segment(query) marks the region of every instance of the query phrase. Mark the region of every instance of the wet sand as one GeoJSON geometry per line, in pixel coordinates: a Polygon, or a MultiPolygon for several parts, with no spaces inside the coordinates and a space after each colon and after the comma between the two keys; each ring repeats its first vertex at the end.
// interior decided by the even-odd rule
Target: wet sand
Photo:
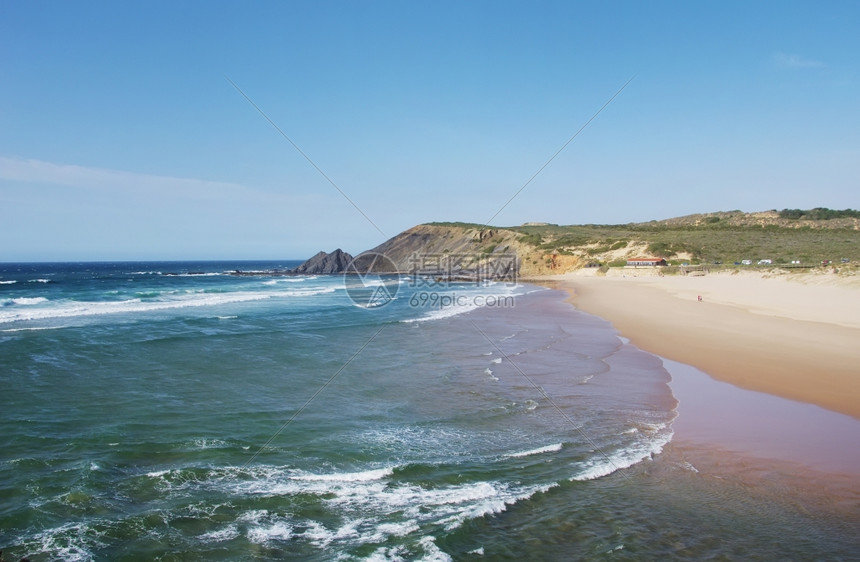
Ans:
{"type": "MultiPolygon", "coordinates": [[[[678,417],[673,424],[675,436],[667,451],[680,452],[701,469],[705,464],[722,474],[734,474],[739,467],[758,467],[749,474],[772,474],[775,469],[818,483],[838,478],[850,487],[860,484],[860,311],[860,294],[853,282],[821,276],[798,276],[793,279],[713,275],[709,277],[584,278],[576,276],[545,278],[540,283],[567,290],[575,307],[610,321],[626,340],[661,357],[672,378],[671,386],[678,403],[678,417]]],[[[856,494],[851,508],[860,508],[856,494]]]]}
{"type": "Polygon", "coordinates": [[[770,279],[713,277],[687,278],[612,278],[567,276],[556,278],[554,284],[571,292],[574,306],[611,322],[620,333],[638,347],[665,358],[696,367],[715,378],[743,388],[812,404],[860,419],[860,312],[855,317],[854,308],[860,309],[860,291],[853,288],[770,279]]]}
{"type": "Polygon", "coordinates": [[[794,463],[816,471],[843,475],[860,484],[860,420],[807,403],[794,401],[764,393],[746,390],[712,378],[694,367],[664,359],[664,365],[672,376],[671,388],[678,401],[678,416],[673,424],[675,444],[698,447],[702,445],[748,456],[794,463]]]}

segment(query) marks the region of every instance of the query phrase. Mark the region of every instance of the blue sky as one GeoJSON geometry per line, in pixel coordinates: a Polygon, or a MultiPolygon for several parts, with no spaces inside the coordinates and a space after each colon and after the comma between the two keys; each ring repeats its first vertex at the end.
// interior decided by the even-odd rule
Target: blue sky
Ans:
{"type": "Polygon", "coordinates": [[[361,252],[418,223],[450,220],[486,222],[633,76],[633,81],[492,222],[503,226],[535,221],[569,224],[644,221],[706,211],[860,206],[860,8],[857,2],[146,2],[2,2],[0,14],[0,261],[159,259],[306,258],[321,249],[361,252]],[[233,80],[371,220],[367,220],[230,84],[233,80]]]}

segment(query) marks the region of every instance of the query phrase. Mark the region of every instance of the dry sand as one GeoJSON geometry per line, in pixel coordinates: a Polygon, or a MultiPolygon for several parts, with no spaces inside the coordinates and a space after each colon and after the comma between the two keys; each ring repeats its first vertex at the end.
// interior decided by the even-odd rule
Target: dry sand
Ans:
{"type": "Polygon", "coordinates": [[[636,346],[666,358],[694,366],[717,379],[745,388],[813,404],[860,419],[860,279],[828,275],[710,274],[703,276],[632,276],[649,272],[628,270],[612,277],[592,277],[570,274],[551,278],[574,294],[573,303],[579,309],[606,319],[636,346]]]}

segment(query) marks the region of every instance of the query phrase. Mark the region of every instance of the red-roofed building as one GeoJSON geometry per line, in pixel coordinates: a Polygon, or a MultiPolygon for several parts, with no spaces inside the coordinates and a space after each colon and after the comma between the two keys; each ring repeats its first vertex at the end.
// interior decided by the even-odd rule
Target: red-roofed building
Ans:
{"type": "Polygon", "coordinates": [[[666,266],[667,264],[666,260],[661,258],[634,258],[632,259],[628,259],[626,265],[629,267],[645,267],[666,266]]]}

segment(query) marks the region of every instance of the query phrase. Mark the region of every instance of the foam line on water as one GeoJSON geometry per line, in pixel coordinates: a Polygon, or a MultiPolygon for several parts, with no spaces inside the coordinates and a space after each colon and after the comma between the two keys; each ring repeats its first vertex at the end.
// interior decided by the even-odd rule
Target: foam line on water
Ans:
{"type": "Polygon", "coordinates": [[[50,301],[41,297],[12,299],[8,306],[4,300],[4,306],[0,311],[0,324],[5,323],[50,319],[153,312],[187,308],[225,305],[263,300],[275,298],[309,297],[336,292],[336,287],[318,287],[272,292],[194,293],[162,300],[144,300],[136,298],[119,301],[50,301]]]}
{"type": "Polygon", "coordinates": [[[460,315],[488,306],[507,306],[507,298],[514,298],[542,290],[542,288],[528,288],[518,285],[511,286],[498,283],[492,283],[479,289],[471,288],[451,288],[437,290],[419,291],[408,299],[415,309],[432,308],[421,316],[402,320],[405,323],[424,322],[440,320],[460,315]]]}
{"type": "MultiPolygon", "coordinates": [[[[511,505],[554,487],[558,483],[524,485],[514,482],[485,480],[456,484],[432,486],[397,479],[398,466],[344,472],[316,473],[279,466],[259,466],[247,469],[232,467],[213,469],[172,469],[149,472],[145,477],[154,479],[165,492],[173,494],[193,494],[193,489],[201,488],[237,496],[280,497],[287,498],[310,494],[316,496],[347,523],[335,529],[306,519],[295,520],[259,510],[242,515],[239,520],[251,525],[246,535],[253,543],[303,538],[326,548],[330,543],[359,544],[383,542],[393,536],[399,537],[417,533],[427,525],[440,525],[449,530],[455,529],[468,520],[503,512],[511,505]],[[399,514],[393,521],[390,514],[399,514]]],[[[234,534],[229,528],[223,528],[219,537],[234,534]]],[[[553,445],[543,448],[548,450],[558,448],[553,445]]]]}
{"type": "Polygon", "coordinates": [[[505,458],[518,458],[547,453],[560,451],[563,447],[563,443],[558,443],[550,445],[525,451],[523,451],[509,454],[505,455],[505,458]]]}
{"type": "Polygon", "coordinates": [[[608,452],[604,455],[596,456],[579,464],[581,470],[572,476],[570,480],[581,481],[592,480],[609,475],[619,470],[628,468],[661,453],[665,445],[671,441],[673,434],[670,428],[664,426],[654,436],[639,440],[614,452],[608,452]]]}

